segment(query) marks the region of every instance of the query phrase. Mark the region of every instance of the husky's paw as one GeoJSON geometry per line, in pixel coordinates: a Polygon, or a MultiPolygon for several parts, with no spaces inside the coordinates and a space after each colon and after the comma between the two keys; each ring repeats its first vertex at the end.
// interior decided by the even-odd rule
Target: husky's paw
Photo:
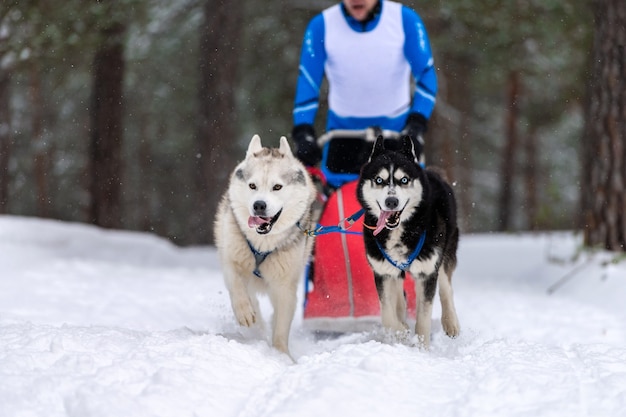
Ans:
{"type": "Polygon", "coordinates": [[[458,320],[456,316],[450,317],[442,316],[441,322],[443,328],[445,332],[449,337],[453,338],[457,337],[460,333],[460,325],[458,320]]]}
{"type": "Polygon", "coordinates": [[[409,326],[404,320],[399,318],[394,315],[388,314],[383,313],[381,319],[383,327],[389,331],[394,332],[404,332],[409,330],[409,326]]]}
{"type": "Polygon", "coordinates": [[[390,336],[390,341],[393,343],[405,344],[405,345],[409,344],[411,339],[412,335],[407,325],[407,328],[402,330],[396,330],[391,333],[390,332],[389,338],[390,336]]]}
{"type": "Polygon", "coordinates": [[[284,341],[274,341],[273,343],[273,347],[280,352],[281,352],[285,354],[291,358],[291,356],[286,342],[284,341]]]}
{"type": "Polygon", "coordinates": [[[406,328],[400,327],[396,328],[382,327],[379,332],[377,338],[380,342],[388,344],[410,344],[411,332],[408,327],[406,328]]]}
{"type": "Polygon", "coordinates": [[[243,302],[233,303],[233,308],[236,318],[240,325],[248,327],[252,326],[256,323],[257,319],[256,314],[250,302],[247,300],[243,302]]]}
{"type": "Polygon", "coordinates": [[[421,335],[416,333],[414,346],[422,350],[428,351],[430,347],[430,335],[421,335]]]}

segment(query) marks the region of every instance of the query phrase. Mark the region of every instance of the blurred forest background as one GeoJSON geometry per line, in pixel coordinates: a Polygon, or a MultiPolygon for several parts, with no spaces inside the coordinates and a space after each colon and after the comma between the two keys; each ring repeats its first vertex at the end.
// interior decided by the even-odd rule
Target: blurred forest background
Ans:
{"type": "MultiPolygon", "coordinates": [[[[291,115],[302,36],[309,19],[334,1],[310,0],[221,1],[209,0],[67,0],[63,2],[23,0],[2,2],[0,9],[0,212],[93,223],[103,226],[154,232],[182,245],[211,242],[213,212],[234,164],[243,158],[245,147],[254,133],[259,133],[265,145],[277,146],[279,137],[291,131],[291,115]]],[[[441,88],[426,140],[427,162],[445,167],[454,184],[460,208],[459,218],[464,232],[581,228],[581,155],[586,94],[590,76],[594,17],[588,0],[416,0],[404,2],[422,15],[430,36],[441,88]]],[[[321,111],[316,131],[323,132],[324,119],[321,111]]]]}

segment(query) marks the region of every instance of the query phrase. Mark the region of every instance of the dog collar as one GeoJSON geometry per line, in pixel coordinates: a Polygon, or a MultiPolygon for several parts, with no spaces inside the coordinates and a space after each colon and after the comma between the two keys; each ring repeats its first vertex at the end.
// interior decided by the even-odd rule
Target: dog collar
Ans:
{"type": "Polygon", "coordinates": [[[401,270],[406,272],[412,263],[419,255],[424,244],[426,236],[426,231],[421,236],[416,247],[405,262],[398,262],[393,259],[387,254],[382,245],[376,238],[375,241],[380,251],[385,259],[395,267],[401,270]]]}

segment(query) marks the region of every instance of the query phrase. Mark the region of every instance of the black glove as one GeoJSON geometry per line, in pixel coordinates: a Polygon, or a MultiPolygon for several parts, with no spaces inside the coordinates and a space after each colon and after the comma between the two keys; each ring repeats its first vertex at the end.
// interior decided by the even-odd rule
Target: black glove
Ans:
{"type": "Polygon", "coordinates": [[[413,143],[416,155],[418,160],[421,160],[423,156],[423,150],[424,144],[423,135],[427,130],[427,119],[422,115],[418,113],[411,113],[408,117],[405,127],[400,134],[404,135],[408,135],[411,139],[413,143]]]}
{"type": "Polygon", "coordinates": [[[322,154],[320,149],[316,141],[316,137],[314,129],[310,124],[301,124],[294,127],[292,131],[292,138],[296,146],[296,156],[301,162],[307,166],[314,166],[321,160],[322,154]]]}

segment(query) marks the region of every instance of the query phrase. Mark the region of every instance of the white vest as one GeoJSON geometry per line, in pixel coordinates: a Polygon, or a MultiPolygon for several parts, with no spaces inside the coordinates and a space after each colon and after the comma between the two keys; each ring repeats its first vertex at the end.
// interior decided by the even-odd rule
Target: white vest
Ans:
{"type": "Polygon", "coordinates": [[[402,23],[401,4],[385,0],[379,22],[373,30],[368,32],[356,32],[347,23],[339,4],[324,10],[325,34],[324,43],[327,55],[325,71],[329,84],[329,108],[340,117],[370,117],[383,116],[392,117],[400,115],[409,108],[411,99],[410,82],[410,68],[403,51],[405,36],[402,23]]]}

